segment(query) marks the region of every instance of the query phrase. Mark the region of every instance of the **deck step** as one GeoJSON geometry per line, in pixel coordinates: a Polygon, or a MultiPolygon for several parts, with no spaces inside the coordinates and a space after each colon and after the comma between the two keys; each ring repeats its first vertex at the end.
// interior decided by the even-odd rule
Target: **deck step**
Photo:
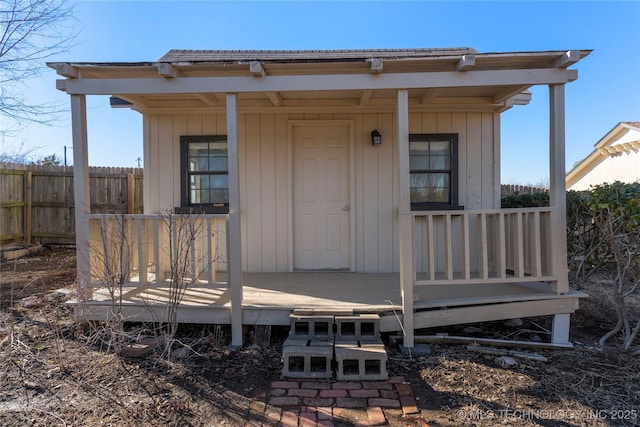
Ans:
{"type": "Polygon", "coordinates": [[[339,380],[385,380],[389,377],[386,369],[387,353],[380,337],[379,316],[375,314],[350,314],[343,312],[304,312],[296,311],[290,315],[291,328],[289,336],[283,346],[283,376],[291,378],[305,378],[314,379],[335,377],[339,380]]]}

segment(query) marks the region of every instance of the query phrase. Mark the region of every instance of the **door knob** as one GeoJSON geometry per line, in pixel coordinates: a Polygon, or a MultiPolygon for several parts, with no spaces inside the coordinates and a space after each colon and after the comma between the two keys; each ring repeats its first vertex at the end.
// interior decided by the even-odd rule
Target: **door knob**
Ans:
{"type": "Polygon", "coordinates": [[[347,204],[348,205],[344,205],[342,209],[344,211],[348,211],[350,210],[350,206],[347,204]]]}

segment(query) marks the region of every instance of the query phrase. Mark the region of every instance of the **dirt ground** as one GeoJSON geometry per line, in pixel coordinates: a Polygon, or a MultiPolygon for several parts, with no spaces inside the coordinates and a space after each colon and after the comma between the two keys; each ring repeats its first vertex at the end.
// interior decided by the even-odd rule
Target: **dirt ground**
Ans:
{"type": "MultiPolygon", "coordinates": [[[[171,362],[161,359],[157,351],[140,358],[119,356],[97,345],[97,326],[83,328],[74,323],[72,310],[63,300],[73,296],[75,273],[75,253],[68,249],[46,249],[40,253],[0,265],[0,426],[99,426],[244,426],[250,417],[251,402],[262,399],[272,381],[280,379],[282,343],[288,332],[285,328],[273,328],[270,347],[245,346],[234,351],[228,350],[228,329],[214,326],[192,325],[179,330],[182,346],[171,362]],[[44,296],[60,287],[73,291],[68,296],[44,296]],[[32,295],[32,307],[21,307],[21,300],[32,295]]],[[[432,345],[428,356],[409,358],[387,342],[389,351],[388,368],[390,375],[402,375],[410,381],[423,417],[430,426],[619,426],[640,425],[640,356],[615,349],[615,339],[606,349],[597,349],[598,338],[611,327],[612,319],[601,285],[593,282],[583,290],[593,295],[572,318],[571,338],[576,347],[570,350],[522,350],[546,356],[546,362],[517,358],[516,366],[502,367],[495,356],[469,351],[465,345],[432,345]]],[[[547,333],[549,319],[524,319],[523,325],[509,328],[501,322],[485,323],[465,330],[465,325],[420,332],[498,338],[534,339],[547,333]]],[[[128,325],[132,333],[144,331],[145,325],[128,325]]],[[[399,425],[413,425],[403,421],[399,425]]]]}

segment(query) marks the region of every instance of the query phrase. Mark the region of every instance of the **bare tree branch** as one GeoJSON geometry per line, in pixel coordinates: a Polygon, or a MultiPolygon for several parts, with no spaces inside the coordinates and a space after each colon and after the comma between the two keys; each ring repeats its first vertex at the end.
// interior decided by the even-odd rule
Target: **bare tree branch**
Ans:
{"type": "Polygon", "coordinates": [[[49,123],[55,119],[54,115],[64,110],[58,105],[28,102],[24,95],[26,89],[25,80],[39,76],[47,70],[45,60],[68,50],[72,45],[75,34],[69,23],[73,17],[74,2],[65,0],[0,0],[0,116],[18,123],[28,121],[39,123],[49,123]]]}

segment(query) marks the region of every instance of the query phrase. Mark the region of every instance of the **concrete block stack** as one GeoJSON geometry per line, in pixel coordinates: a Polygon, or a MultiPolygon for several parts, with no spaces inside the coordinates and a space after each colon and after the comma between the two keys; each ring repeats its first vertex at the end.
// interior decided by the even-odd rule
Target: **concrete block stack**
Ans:
{"type": "Polygon", "coordinates": [[[283,348],[283,376],[290,378],[331,378],[335,375],[338,380],[385,380],[389,377],[386,368],[387,354],[379,333],[379,316],[374,314],[356,314],[340,312],[327,312],[295,311],[291,316],[291,330],[283,348]]]}

